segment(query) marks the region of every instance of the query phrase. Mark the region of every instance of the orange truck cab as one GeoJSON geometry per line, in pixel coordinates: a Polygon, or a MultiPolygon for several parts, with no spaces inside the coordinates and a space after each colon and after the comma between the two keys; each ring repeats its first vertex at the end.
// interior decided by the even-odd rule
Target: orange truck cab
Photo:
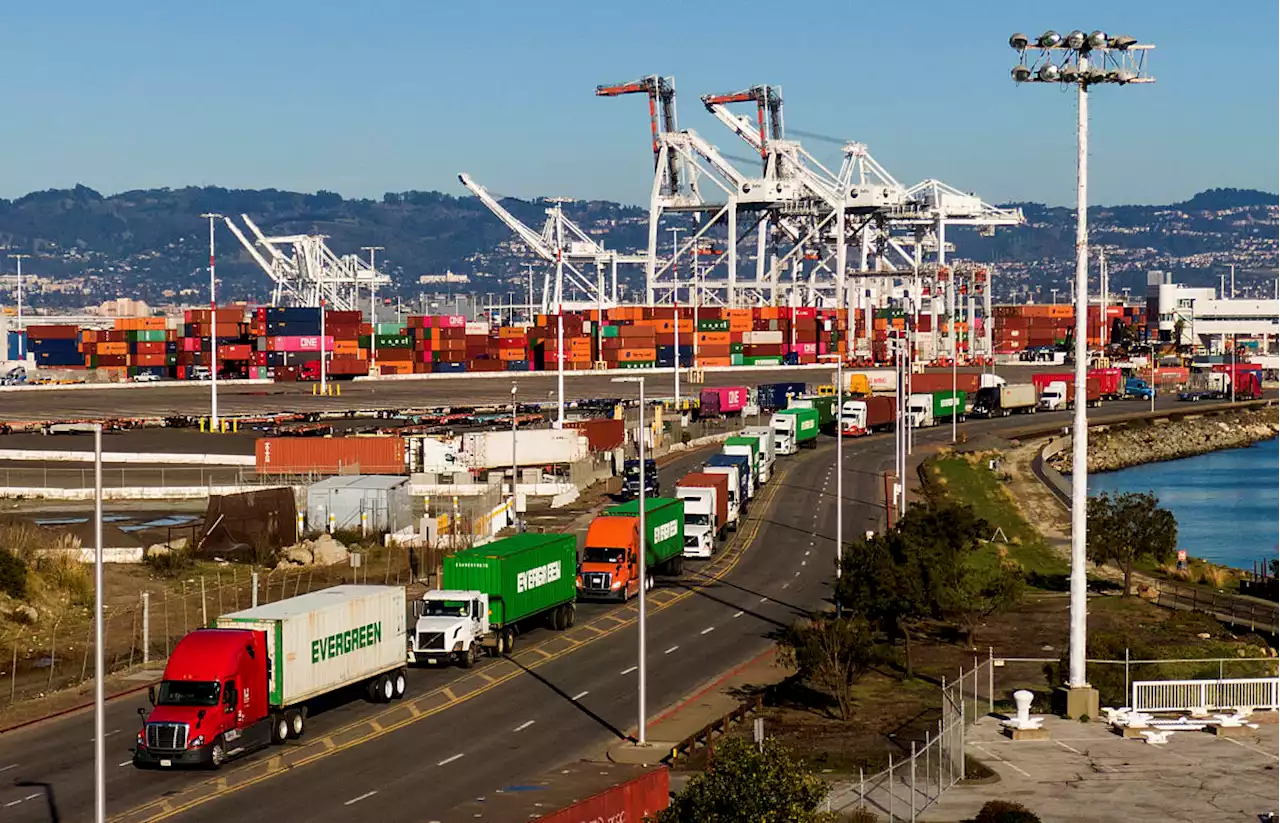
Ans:
{"type": "Polygon", "coordinates": [[[154,707],[149,714],[140,708],[143,725],[137,736],[133,762],[136,767],[203,766],[217,768],[227,759],[270,745],[272,738],[268,700],[268,656],[265,633],[238,629],[202,629],[185,636],[174,648],[158,690],[153,685],[148,692],[154,707]]]}
{"type": "Polygon", "coordinates": [[[579,597],[628,600],[640,591],[638,552],[641,547],[639,536],[639,521],[638,517],[602,516],[594,519],[588,529],[577,581],[579,597]]]}

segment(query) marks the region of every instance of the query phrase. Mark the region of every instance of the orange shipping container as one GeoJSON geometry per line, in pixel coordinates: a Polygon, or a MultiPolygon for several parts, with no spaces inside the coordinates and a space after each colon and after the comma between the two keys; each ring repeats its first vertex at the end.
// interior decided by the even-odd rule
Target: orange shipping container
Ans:
{"type": "Polygon", "coordinates": [[[100,355],[124,355],[128,353],[128,344],[121,342],[100,342],[96,344],[96,353],[100,355]]]}
{"type": "Polygon", "coordinates": [[[257,439],[255,447],[256,468],[259,473],[270,474],[288,473],[292,474],[311,473],[336,474],[343,470],[369,474],[403,474],[405,470],[404,440],[399,437],[269,437],[257,439]]]}
{"type": "Polygon", "coordinates": [[[618,358],[619,362],[636,362],[653,361],[657,359],[656,354],[656,349],[652,348],[630,348],[618,350],[618,358]]]}
{"type": "Polygon", "coordinates": [[[338,355],[354,356],[358,355],[360,349],[358,341],[354,340],[335,340],[333,344],[333,354],[338,355]]]}

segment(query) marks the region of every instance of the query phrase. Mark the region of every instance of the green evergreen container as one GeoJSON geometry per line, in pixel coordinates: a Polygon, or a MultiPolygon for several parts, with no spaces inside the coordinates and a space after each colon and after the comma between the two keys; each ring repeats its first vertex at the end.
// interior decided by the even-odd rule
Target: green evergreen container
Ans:
{"type": "MultiPolygon", "coordinates": [[[[645,524],[648,534],[645,543],[647,565],[653,567],[683,553],[684,539],[684,502],[678,498],[650,497],[645,499],[645,524]]],[[[639,517],[639,500],[635,500],[606,509],[603,516],[639,517]]]]}
{"type": "Polygon", "coordinates": [[[497,628],[528,618],[574,600],[576,596],[577,547],[575,535],[527,533],[501,539],[482,546],[463,550],[444,558],[440,588],[447,590],[478,590],[490,596],[490,624],[497,628]]]}

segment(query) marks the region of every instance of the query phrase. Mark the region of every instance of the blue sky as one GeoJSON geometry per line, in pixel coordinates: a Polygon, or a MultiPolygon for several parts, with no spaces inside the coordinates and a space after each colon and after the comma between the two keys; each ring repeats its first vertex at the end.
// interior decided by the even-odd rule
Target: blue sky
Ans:
{"type": "MultiPolygon", "coordinates": [[[[6,10],[6,98],[0,138],[5,160],[0,197],[81,183],[107,193],[146,187],[195,185],[337,191],[347,196],[378,196],[387,190],[434,189],[462,193],[455,174],[465,170],[494,191],[515,196],[560,195],[644,202],[650,183],[646,106],[640,98],[596,99],[595,85],[657,73],[676,77],[682,127],[695,129],[732,155],[750,156],[744,145],[703,111],[697,97],[767,83],[783,86],[787,127],[861,141],[904,184],[935,176],[993,201],[1035,200],[1061,204],[1074,200],[1074,103],[1070,91],[1044,86],[1015,87],[1007,75],[1016,58],[1005,42],[1014,29],[1034,35],[1044,28],[1098,27],[1156,43],[1153,86],[1099,89],[1091,97],[1091,203],[1164,203],[1219,185],[1276,190],[1278,171],[1277,5],[1274,0],[1079,2],[1073,7],[985,0],[981,3],[719,2],[447,2],[443,0],[223,0],[213,3],[66,0],[16,5],[6,10]]],[[[834,145],[805,141],[821,159],[838,162],[834,145]]]]}

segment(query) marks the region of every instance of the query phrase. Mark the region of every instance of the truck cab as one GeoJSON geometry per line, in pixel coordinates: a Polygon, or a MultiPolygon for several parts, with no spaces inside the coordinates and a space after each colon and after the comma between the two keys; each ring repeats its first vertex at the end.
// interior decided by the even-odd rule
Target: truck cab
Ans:
{"type": "Polygon", "coordinates": [[[842,436],[861,436],[868,433],[867,422],[867,401],[859,399],[850,399],[843,402],[841,409],[841,415],[843,426],[842,436]]]}
{"type": "Polygon", "coordinates": [[[1043,410],[1052,411],[1066,408],[1069,402],[1068,395],[1069,385],[1064,381],[1052,381],[1045,386],[1038,400],[1038,408],[1043,410]]]}
{"type": "Polygon", "coordinates": [[[918,393],[910,395],[908,403],[907,413],[910,426],[914,428],[930,427],[934,425],[934,400],[931,394],[918,393]]]}
{"type": "Polygon", "coordinates": [[[1131,377],[1125,378],[1124,389],[1124,394],[1126,398],[1149,400],[1154,396],[1154,390],[1151,385],[1141,378],[1131,377]]]}
{"type": "Polygon", "coordinates": [[[137,735],[132,764],[138,768],[186,766],[219,767],[227,760],[273,743],[273,729],[269,717],[268,652],[264,632],[233,629],[200,629],[182,638],[171,654],[158,689],[151,686],[148,693],[153,707],[149,713],[139,709],[144,722],[137,735]]]}
{"type": "Polygon", "coordinates": [[[415,629],[411,639],[410,653],[414,662],[430,664],[452,662],[467,668],[474,664],[486,636],[490,633],[488,595],[477,590],[434,590],[426,592],[420,600],[414,603],[415,629]]]}
{"type": "MultiPolygon", "coordinates": [[[[631,517],[601,517],[594,518],[588,529],[577,577],[579,598],[628,600],[640,591],[638,551],[642,550],[639,533],[639,519],[631,517]]],[[[650,579],[647,586],[652,587],[652,570],[647,570],[650,579]]]]}
{"type": "MultiPolygon", "coordinates": [[[[640,462],[637,458],[624,461],[622,490],[621,497],[628,499],[636,499],[639,495],[640,473],[640,462]]],[[[644,493],[648,497],[657,497],[660,493],[658,470],[655,459],[646,459],[644,467],[645,483],[644,493]]]]}
{"type": "Polygon", "coordinates": [[[742,486],[738,466],[709,466],[702,467],[702,472],[713,474],[724,474],[727,479],[727,497],[726,524],[728,528],[737,531],[746,502],[742,490],[742,486]]]}
{"type": "Polygon", "coordinates": [[[777,454],[793,455],[798,453],[797,425],[798,421],[796,416],[775,413],[770,421],[774,433],[777,454]]]}
{"type": "Polygon", "coordinates": [[[716,532],[715,528],[716,510],[716,489],[712,487],[694,487],[678,486],[676,490],[677,498],[684,502],[684,557],[708,559],[714,554],[716,546],[716,532]]]}

